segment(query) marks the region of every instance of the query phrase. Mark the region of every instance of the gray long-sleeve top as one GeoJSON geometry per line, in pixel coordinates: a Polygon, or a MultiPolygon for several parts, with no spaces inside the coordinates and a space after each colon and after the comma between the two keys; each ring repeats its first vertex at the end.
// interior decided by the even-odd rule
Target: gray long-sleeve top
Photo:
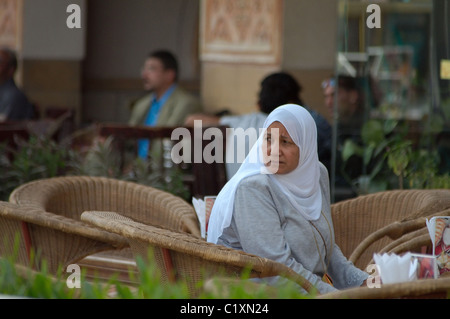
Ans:
{"type": "MultiPolygon", "coordinates": [[[[224,230],[218,241],[219,244],[271,259],[286,265],[309,280],[316,287],[320,293],[324,293],[355,286],[359,286],[367,279],[368,274],[354,266],[342,253],[340,249],[334,242],[334,232],[331,215],[328,174],[325,168],[321,165],[321,184],[323,202],[322,215],[318,220],[311,223],[295,211],[282,191],[271,179],[268,175],[256,175],[248,177],[241,181],[236,191],[233,216],[230,226],[224,230]],[[325,272],[332,278],[334,287],[321,280],[325,272]]],[[[280,278],[270,278],[268,283],[275,284],[280,278]]]]}

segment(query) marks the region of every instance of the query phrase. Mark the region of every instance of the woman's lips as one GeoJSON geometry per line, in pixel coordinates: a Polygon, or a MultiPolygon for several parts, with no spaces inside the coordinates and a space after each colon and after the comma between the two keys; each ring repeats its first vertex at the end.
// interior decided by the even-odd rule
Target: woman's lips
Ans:
{"type": "Polygon", "coordinates": [[[272,160],[268,163],[271,165],[279,165],[277,166],[284,164],[284,162],[280,161],[274,161],[272,160]]]}

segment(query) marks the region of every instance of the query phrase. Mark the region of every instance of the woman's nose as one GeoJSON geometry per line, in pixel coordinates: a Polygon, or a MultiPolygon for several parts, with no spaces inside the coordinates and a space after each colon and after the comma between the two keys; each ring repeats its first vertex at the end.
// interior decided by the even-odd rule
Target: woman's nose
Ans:
{"type": "Polygon", "coordinates": [[[279,143],[276,141],[275,141],[270,144],[269,153],[269,155],[274,156],[278,156],[280,152],[279,143]]]}

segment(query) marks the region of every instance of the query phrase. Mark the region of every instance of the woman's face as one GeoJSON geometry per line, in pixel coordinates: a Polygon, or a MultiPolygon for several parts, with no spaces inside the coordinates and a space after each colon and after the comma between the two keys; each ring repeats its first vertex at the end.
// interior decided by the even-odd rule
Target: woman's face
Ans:
{"type": "Polygon", "coordinates": [[[284,126],[279,122],[273,122],[268,128],[265,134],[263,144],[263,148],[264,164],[272,174],[286,174],[291,172],[296,169],[299,163],[300,151],[298,146],[293,141],[284,126]]]}

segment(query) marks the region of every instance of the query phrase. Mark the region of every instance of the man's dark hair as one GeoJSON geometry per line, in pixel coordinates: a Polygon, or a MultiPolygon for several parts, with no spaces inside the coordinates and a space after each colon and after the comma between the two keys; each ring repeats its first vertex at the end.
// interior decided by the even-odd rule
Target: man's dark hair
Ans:
{"type": "Polygon", "coordinates": [[[364,94],[362,90],[361,89],[360,84],[358,78],[346,75],[338,75],[338,86],[339,88],[344,89],[348,91],[356,91],[358,95],[357,101],[358,109],[360,110],[363,108],[364,94]]]}
{"type": "Polygon", "coordinates": [[[177,83],[178,79],[178,71],[179,73],[178,63],[176,57],[170,52],[166,50],[158,50],[149,54],[148,58],[154,58],[159,59],[162,63],[164,67],[164,69],[169,70],[173,70],[175,73],[175,80],[177,83]]]}
{"type": "Polygon", "coordinates": [[[358,85],[357,81],[354,77],[345,75],[338,75],[338,87],[341,88],[348,90],[348,91],[353,90],[358,90],[358,85]]]}
{"type": "Polygon", "coordinates": [[[14,69],[15,70],[17,70],[18,64],[16,52],[6,47],[2,47],[1,46],[0,51],[5,52],[8,57],[8,66],[14,69]]]}
{"type": "Polygon", "coordinates": [[[259,93],[258,102],[261,112],[269,114],[277,107],[288,103],[303,104],[301,100],[300,95],[302,89],[300,85],[290,74],[283,72],[278,72],[270,75],[263,79],[261,83],[261,88],[259,93]]]}

